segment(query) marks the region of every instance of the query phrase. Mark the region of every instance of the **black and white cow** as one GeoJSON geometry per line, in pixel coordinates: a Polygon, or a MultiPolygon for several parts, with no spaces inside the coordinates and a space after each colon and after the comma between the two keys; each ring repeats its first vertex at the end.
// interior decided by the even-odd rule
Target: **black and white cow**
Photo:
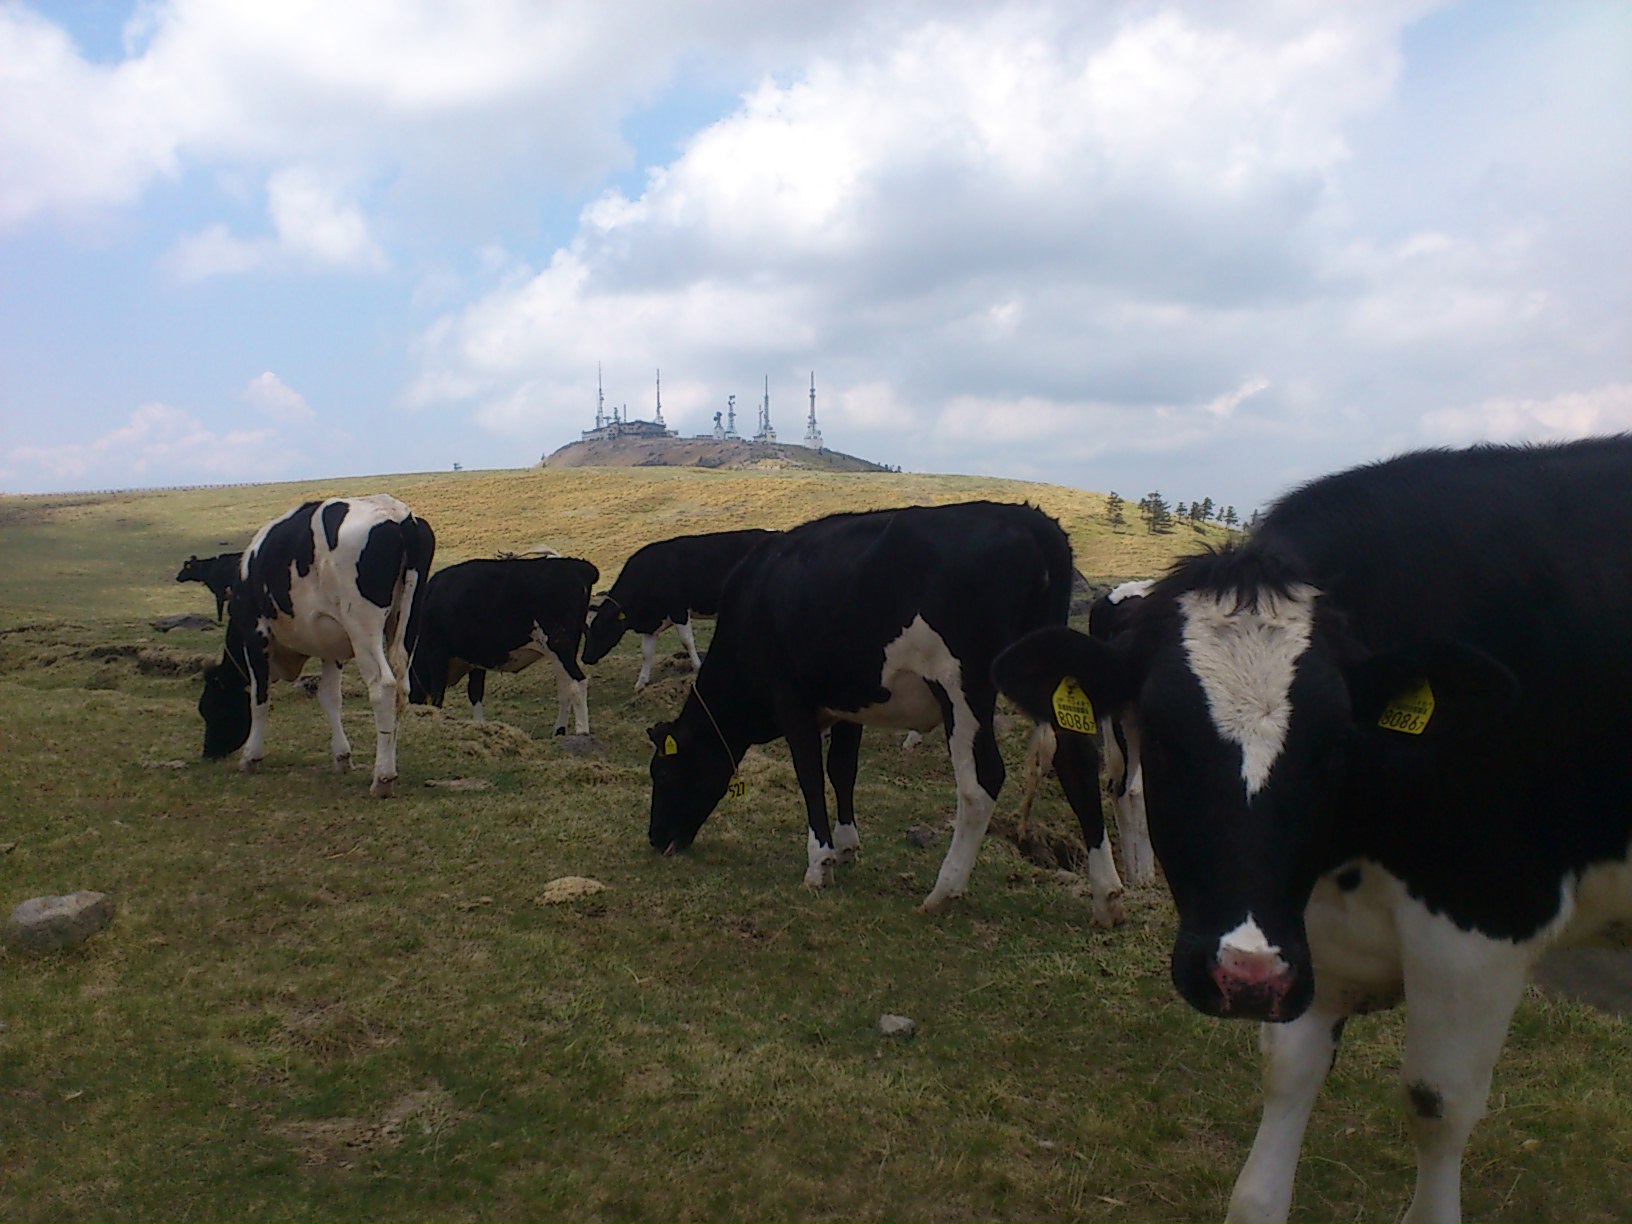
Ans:
{"type": "Polygon", "coordinates": [[[175,582],[197,581],[205,585],[215,597],[218,624],[222,620],[223,609],[238,574],[242,552],[230,552],[206,558],[191,555],[183,564],[176,577],[175,582]]]}
{"type": "Polygon", "coordinates": [[[1171,971],[1180,995],[1205,1013],[1265,1021],[1266,1103],[1257,1138],[1231,1198],[1232,1219],[1285,1219],[1305,1124],[1349,1015],[1401,1001],[1407,1006],[1403,1088],[1419,1162],[1409,1220],[1459,1219],[1461,1151],[1484,1106],[1494,1065],[1529,969],[1546,948],[1588,939],[1632,909],[1632,436],[1557,445],[1416,453],[1319,480],[1286,496],[1245,544],[1184,561],[1154,587],[1110,644],[1055,628],[1028,638],[998,659],[997,680],[1023,707],[1046,715],[1054,687],[1069,676],[1097,703],[1136,710],[1150,830],[1180,915],[1171,971]]]}
{"type": "Polygon", "coordinates": [[[593,586],[599,576],[596,567],[584,559],[553,557],[470,560],[439,570],[428,582],[417,642],[410,664],[410,700],[441,707],[446,689],[468,673],[467,692],[475,721],[482,721],[486,671],[518,672],[548,655],[554,657],[557,672],[558,718],[555,733],[564,735],[570,709],[577,734],[589,733],[586,679],[577,661],[593,586]]]}
{"type": "Polygon", "coordinates": [[[341,723],[340,665],[354,656],[369,693],[378,738],[371,793],[389,798],[396,778],[396,725],[407,696],[407,666],[435,541],[430,527],[393,496],[381,495],[307,502],[260,529],[244,556],[230,600],[223,661],[206,668],[199,710],[205,721],[204,757],[220,758],[242,746],[239,769],[251,773],[262,758],[271,681],[296,679],[310,656],[324,661],[317,696],[331,727],[331,748],[337,772],[350,769],[351,749],[341,723]]]}
{"type": "MultiPolygon", "coordinates": [[[[996,692],[989,673],[998,651],[1035,628],[1065,623],[1072,579],[1071,548],[1063,529],[1041,511],[1025,506],[978,502],[839,515],[815,521],[768,540],[742,561],[726,583],[712,645],[678,718],[648,729],[654,745],[649,841],[669,854],[689,845],[721,799],[749,745],[785,737],[807,806],[807,886],[830,884],[835,864],[858,851],[853,793],[862,724],[925,730],[944,725],[957,785],[957,816],[952,845],[923,908],[932,912],[963,893],[1005,773],[992,726],[996,692]],[[831,728],[827,765],[838,807],[838,830],[829,825],[822,768],[822,731],[831,728]]],[[[1109,852],[1098,801],[1097,752],[1091,735],[1062,733],[1055,766],[1089,847],[1094,919],[1107,926],[1121,919],[1121,884],[1109,852]]]]}
{"type": "Polygon", "coordinates": [[[609,593],[602,597],[585,637],[582,662],[593,665],[610,652],[630,629],[643,635],[642,665],[635,687],[638,692],[650,682],[657,634],[672,624],[690,656],[694,671],[702,666],[689,618],[715,616],[726,577],[747,553],[777,532],[759,529],[742,530],[676,537],[643,546],[628,559],[609,593]]]}

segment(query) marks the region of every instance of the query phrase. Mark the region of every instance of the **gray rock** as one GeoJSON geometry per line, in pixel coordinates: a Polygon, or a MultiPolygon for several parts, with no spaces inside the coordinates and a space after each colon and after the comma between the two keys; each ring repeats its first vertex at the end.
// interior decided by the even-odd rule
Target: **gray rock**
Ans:
{"type": "Polygon", "coordinates": [[[574,734],[555,737],[563,751],[575,756],[605,756],[608,750],[604,743],[589,734],[578,735],[574,734]]]}
{"type": "Polygon", "coordinates": [[[924,824],[914,824],[907,829],[903,838],[911,845],[920,849],[928,849],[935,845],[939,836],[936,830],[924,824]]]}
{"type": "Polygon", "coordinates": [[[168,632],[175,629],[196,630],[215,629],[215,623],[207,618],[194,613],[188,613],[160,617],[150,622],[151,626],[159,632],[168,632]]]}
{"type": "Polygon", "coordinates": [[[881,1034],[888,1037],[912,1037],[915,1033],[916,1028],[915,1021],[908,1017],[896,1014],[885,1013],[879,1017],[878,1028],[881,1034]]]}
{"type": "Polygon", "coordinates": [[[113,903],[104,893],[82,890],[71,895],[37,897],[19,904],[12,912],[4,929],[4,940],[11,947],[22,952],[43,953],[79,945],[108,924],[113,916],[113,903]]]}

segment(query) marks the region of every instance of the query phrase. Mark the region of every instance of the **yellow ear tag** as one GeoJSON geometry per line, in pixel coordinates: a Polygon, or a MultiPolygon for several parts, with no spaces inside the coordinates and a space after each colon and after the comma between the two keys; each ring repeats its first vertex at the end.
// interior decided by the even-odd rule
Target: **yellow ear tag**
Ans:
{"type": "Polygon", "coordinates": [[[1052,695],[1052,706],[1056,722],[1062,730],[1089,735],[1097,734],[1097,724],[1093,707],[1088,696],[1073,677],[1067,676],[1059,684],[1052,695]]]}
{"type": "Polygon", "coordinates": [[[1381,728],[1405,734],[1422,735],[1435,709],[1435,700],[1428,681],[1423,680],[1414,688],[1397,696],[1383,709],[1377,724],[1381,728]]]}
{"type": "Polygon", "coordinates": [[[745,781],[739,775],[734,773],[727,788],[727,796],[734,799],[744,797],[747,789],[745,781]]]}
{"type": "Polygon", "coordinates": [[[662,751],[663,755],[668,756],[674,756],[678,755],[678,747],[675,738],[671,735],[667,735],[664,741],[662,751]]]}

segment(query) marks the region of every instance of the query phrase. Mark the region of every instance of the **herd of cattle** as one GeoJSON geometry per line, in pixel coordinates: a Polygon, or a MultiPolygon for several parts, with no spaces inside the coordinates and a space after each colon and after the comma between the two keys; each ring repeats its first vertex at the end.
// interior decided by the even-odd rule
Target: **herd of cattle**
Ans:
{"type": "Polygon", "coordinates": [[[1121,884],[1100,817],[1100,758],[1111,764],[1125,866],[1135,883],[1154,878],[1151,847],[1179,912],[1170,970],[1179,995],[1205,1014],[1262,1021],[1266,1098],[1258,1134],[1230,1201],[1230,1219],[1286,1219],[1305,1125],[1351,1014],[1408,1004],[1402,1086],[1419,1159],[1408,1220],[1459,1219],[1461,1161],[1529,969],[1547,948],[1588,940],[1632,919],[1632,436],[1555,445],[1418,452],[1317,480],[1284,497],[1246,540],[1179,561],[1162,579],[1121,588],[1096,606],[1087,635],[1066,626],[1074,565],[1064,530],[1036,508],[984,502],[836,515],[789,530],[684,537],[642,548],[597,603],[595,566],[569,557],[471,561],[432,573],[432,529],[389,495],[308,503],[261,529],[243,555],[188,562],[179,578],[207,581],[228,609],[224,656],[204,676],[205,755],[240,754],[246,772],[262,757],[269,686],[317,656],[337,769],[350,764],[339,715],[339,662],[357,658],[378,732],[372,793],[392,793],[397,719],[408,696],[437,703],[462,675],[479,718],[484,674],[554,656],[562,701],[557,730],[588,730],[583,670],[632,629],[645,636],[639,686],[649,682],[655,634],[678,626],[698,673],[676,717],[652,726],[650,844],[667,855],[686,848],[730,788],[748,746],[785,738],[807,809],[807,885],[822,887],[859,846],[853,803],[862,725],[945,732],[958,794],[953,843],[922,908],[933,912],[964,891],[1005,774],[992,723],[1000,690],[1037,721],[1033,756],[1048,753],[1089,848],[1095,921],[1119,919],[1121,884]],[[688,626],[692,615],[718,615],[708,655],[700,659],[688,626]]]}

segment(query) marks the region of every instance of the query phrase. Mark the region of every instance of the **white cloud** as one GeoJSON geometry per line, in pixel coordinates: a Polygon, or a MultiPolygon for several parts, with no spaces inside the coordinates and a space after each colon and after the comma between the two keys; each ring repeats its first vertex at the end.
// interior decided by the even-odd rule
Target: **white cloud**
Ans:
{"type": "Polygon", "coordinates": [[[298,469],[303,456],[283,444],[274,428],[215,431],[187,412],[158,402],[137,407],[126,423],[88,442],[43,447],[19,446],[0,452],[0,469],[14,479],[26,472],[29,485],[89,489],[270,479],[298,469]]]}
{"type": "Polygon", "coordinates": [[[266,371],[250,380],[245,389],[245,398],[266,416],[278,424],[303,423],[314,421],[317,415],[303,396],[289,387],[272,372],[266,371]]]}
{"type": "Polygon", "coordinates": [[[1422,421],[1422,432],[1436,442],[1462,444],[1480,442],[1562,441],[1609,433],[1632,431],[1632,384],[1616,384],[1583,391],[1569,392],[1542,399],[1496,398],[1469,407],[1439,410],[1428,414],[1422,421]]]}

